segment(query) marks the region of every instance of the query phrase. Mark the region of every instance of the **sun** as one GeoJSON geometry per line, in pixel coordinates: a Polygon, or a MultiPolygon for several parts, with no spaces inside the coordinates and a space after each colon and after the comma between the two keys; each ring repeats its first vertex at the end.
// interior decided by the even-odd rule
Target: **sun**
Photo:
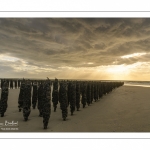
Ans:
{"type": "Polygon", "coordinates": [[[128,72],[129,72],[130,69],[126,66],[124,65],[112,65],[108,67],[107,66],[107,70],[106,68],[107,72],[111,73],[115,73],[114,74],[116,73],[119,74],[117,73],[122,74],[126,73],[125,74],[128,72]]]}
{"type": "Polygon", "coordinates": [[[131,68],[125,65],[109,65],[111,66],[107,66],[106,71],[106,72],[110,78],[110,79],[117,80],[121,80],[126,79],[130,76],[131,68]]]}

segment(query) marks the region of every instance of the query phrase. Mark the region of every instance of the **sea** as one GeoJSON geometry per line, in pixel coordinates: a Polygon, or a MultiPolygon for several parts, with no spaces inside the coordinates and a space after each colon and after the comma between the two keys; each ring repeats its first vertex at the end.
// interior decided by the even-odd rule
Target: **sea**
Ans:
{"type": "Polygon", "coordinates": [[[112,81],[117,82],[124,82],[124,86],[135,86],[146,87],[150,87],[150,81],[136,81],[122,80],[106,80],[104,81],[114,82],[112,81]]]}
{"type": "Polygon", "coordinates": [[[150,87],[150,81],[124,81],[124,86],[137,86],[146,87],[150,87]]]}

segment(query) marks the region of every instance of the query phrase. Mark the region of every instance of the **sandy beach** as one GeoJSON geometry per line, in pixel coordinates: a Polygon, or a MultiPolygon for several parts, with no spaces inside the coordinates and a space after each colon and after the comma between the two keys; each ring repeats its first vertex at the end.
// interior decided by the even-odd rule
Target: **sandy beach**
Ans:
{"type": "Polygon", "coordinates": [[[24,121],[23,117],[23,113],[18,111],[18,101],[19,89],[9,89],[8,107],[4,117],[0,117],[0,123],[11,122],[13,121],[16,122],[18,121],[18,126],[14,127],[15,126],[0,126],[0,132],[150,132],[150,87],[128,86],[123,86],[114,90],[109,94],[102,97],[99,101],[95,102],[89,106],[86,105],[86,108],[80,107],[80,111],[75,111],[73,116],[71,116],[70,109],[68,107],[68,116],[66,121],[63,121],[59,104],[56,112],[53,112],[53,105],[51,108],[51,116],[49,122],[48,129],[44,130],[43,127],[43,118],[38,116],[39,114],[38,109],[31,109],[31,113],[27,122],[24,121]],[[18,130],[14,129],[13,131],[11,128],[18,128],[18,130]]]}

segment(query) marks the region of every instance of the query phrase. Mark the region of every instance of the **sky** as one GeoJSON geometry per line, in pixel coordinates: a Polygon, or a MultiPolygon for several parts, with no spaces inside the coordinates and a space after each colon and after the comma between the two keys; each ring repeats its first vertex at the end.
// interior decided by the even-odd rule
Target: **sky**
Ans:
{"type": "Polygon", "coordinates": [[[44,78],[48,77],[52,79],[56,78],[61,79],[79,79],[102,80],[131,80],[150,81],[150,18],[0,18],[0,78],[44,78]]]}

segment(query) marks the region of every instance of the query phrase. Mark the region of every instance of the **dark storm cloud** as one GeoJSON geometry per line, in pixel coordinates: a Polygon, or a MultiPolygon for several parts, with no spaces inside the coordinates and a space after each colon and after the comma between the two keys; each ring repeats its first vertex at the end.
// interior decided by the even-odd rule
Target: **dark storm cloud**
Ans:
{"type": "Polygon", "coordinates": [[[103,43],[98,43],[100,44],[95,44],[94,47],[95,50],[102,50],[107,46],[103,43]]]}
{"type": "Polygon", "coordinates": [[[149,54],[145,55],[139,58],[122,59],[121,56],[128,55],[134,53],[138,53],[149,52],[150,42],[150,19],[140,18],[138,19],[126,18],[83,18],[20,18],[0,18],[0,54],[9,55],[16,57],[29,63],[28,65],[39,67],[39,68],[44,65],[51,65],[50,69],[58,68],[63,66],[78,67],[94,67],[104,65],[111,65],[116,60],[118,60],[118,64],[130,64],[134,63],[138,61],[149,61],[149,54]]]}

